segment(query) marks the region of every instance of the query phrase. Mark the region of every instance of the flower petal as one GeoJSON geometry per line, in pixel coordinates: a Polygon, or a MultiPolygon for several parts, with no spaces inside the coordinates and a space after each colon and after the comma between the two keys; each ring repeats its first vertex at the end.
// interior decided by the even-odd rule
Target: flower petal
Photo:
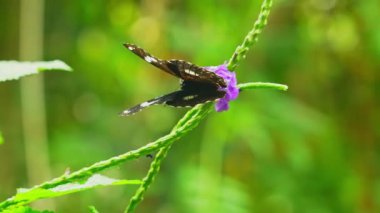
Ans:
{"type": "Polygon", "coordinates": [[[225,111],[229,109],[229,105],[228,101],[222,98],[221,100],[220,98],[219,102],[218,100],[215,106],[216,111],[218,112],[225,111]]]}
{"type": "Polygon", "coordinates": [[[226,64],[221,64],[223,65],[216,66],[204,67],[208,70],[213,72],[224,79],[227,84],[227,88],[220,88],[220,89],[225,91],[226,95],[218,100],[215,106],[215,108],[217,112],[224,111],[229,109],[229,102],[237,98],[239,94],[239,90],[237,86],[237,82],[236,75],[235,73],[228,70],[226,64]]]}

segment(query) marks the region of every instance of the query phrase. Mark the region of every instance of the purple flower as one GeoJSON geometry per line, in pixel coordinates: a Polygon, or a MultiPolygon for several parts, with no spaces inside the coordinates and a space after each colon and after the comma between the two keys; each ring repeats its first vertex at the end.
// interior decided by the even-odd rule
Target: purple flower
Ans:
{"type": "Polygon", "coordinates": [[[239,90],[237,86],[237,82],[235,73],[228,70],[226,64],[221,64],[223,65],[204,67],[208,70],[213,72],[224,79],[227,84],[227,88],[220,88],[220,89],[226,92],[226,95],[218,100],[215,106],[216,111],[219,112],[224,111],[229,109],[229,101],[233,100],[237,98],[239,94],[239,90]]]}

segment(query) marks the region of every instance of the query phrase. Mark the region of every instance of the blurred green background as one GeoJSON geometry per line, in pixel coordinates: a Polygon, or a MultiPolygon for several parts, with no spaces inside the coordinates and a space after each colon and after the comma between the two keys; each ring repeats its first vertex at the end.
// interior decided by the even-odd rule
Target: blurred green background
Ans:
{"type": "MultiPolygon", "coordinates": [[[[380,146],[380,83],[379,79],[380,37],[379,17],[380,4],[378,0],[355,1],[351,0],[275,0],[268,24],[258,41],[236,71],[239,82],[260,81],[283,83],[289,86],[289,92],[258,90],[243,92],[227,112],[211,114],[201,125],[172,147],[159,175],[137,212],[305,212],[319,213],[340,212],[380,213],[380,146]]],[[[93,163],[139,147],[166,134],[186,110],[160,106],[153,107],[127,118],[119,117],[117,113],[130,106],[174,90],[178,87],[178,80],[162,72],[135,56],[121,45],[125,42],[135,43],[158,57],[184,59],[202,66],[218,65],[227,60],[252,26],[259,12],[261,1],[209,0],[197,1],[193,0],[92,1],[88,0],[48,1],[24,0],[30,5],[22,9],[22,1],[0,0],[0,59],[47,60],[60,59],[66,62],[74,69],[74,73],[58,72],[45,73],[39,84],[26,84],[33,76],[23,80],[0,83],[0,128],[6,144],[0,145],[0,201],[10,197],[18,187],[29,187],[62,174],[68,168],[75,170],[93,163]],[[44,33],[40,35],[41,42],[33,42],[33,36],[39,30],[44,33]],[[26,118],[31,113],[43,123],[36,123],[26,118]],[[39,96],[44,104],[35,109],[29,105],[38,102],[39,96]],[[32,5],[42,3],[44,10],[35,9],[32,5]],[[28,17],[40,17],[28,24],[28,17]]],[[[39,209],[54,208],[61,212],[86,212],[89,205],[94,205],[102,212],[122,212],[136,187],[123,186],[98,189],[59,198],[37,205],[39,209]]],[[[143,177],[152,159],[142,158],[105,172],[112,177],[134,179],[143,177]]]]}

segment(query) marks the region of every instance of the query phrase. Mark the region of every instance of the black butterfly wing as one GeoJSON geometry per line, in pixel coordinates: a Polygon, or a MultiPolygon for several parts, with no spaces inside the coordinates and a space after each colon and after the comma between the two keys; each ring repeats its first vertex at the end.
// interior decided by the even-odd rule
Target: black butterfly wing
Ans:
{"type": "Polygon", "coordinates": [[[203,83],[185,81],[182,86],[181,90],[170,93],[166,95],[155,98],[147,101],[128,109],[124,110],[121,114],[123,116],[128,116],[136,113],[147,107],[159,104],[163,104],[176,107],[191,107],[203,103],[210,101],[213,101],[220,98],[224,97],[225,91],[218,90],[216,86],[203,83]]]}
{"type": "Polygon", "coordinates": [[[167,66],[172,70],[179,74],[181,79],[185,81],[189,81],[202,82],[213,84],[218,86],[219,87],[226,87],[226,84],[223,78],[217,75],[213,72],[209,71],[204,68],[183,60],[177,60],[173,59],[175,60],[168,60],[168,64],[167,66]]]}
{"type": "Polygon", "coordinates": [[[138,56],[147,62],[168,73],[175,76],[180,78],[180,74],[178,73],[176,69],[172,69],[167,65],[169,64],[168,61],[162,60],[150,54],[143,49],[133,44],[125,43],[124,46],[138,56]]]}
{"type": "Polygon", "coordinates": [[[162,60],[148,53],[144,50],[133,44],[124,44],[125,47],[149,63],[170,74],[182,79],[181,90],[173,92],[163,96],[152,99],[128,109],[124,110],[121,114],[123,116],[127,116],[136,113],[149,106],[160,104],[164,104],[176,107],[191,107],[201,103],[215,100],[224,97],[225,91],[219,89],[221,88],[225,88],[226,84],[223,78],[212,72],[188,62],[181,60],[162,60]]]}
{"type": "Polygon", "coordinates": [[[168,101],[175,99],[177,93],[181,91],[177,91],[172,93],[171,93],[155,98],[144,102],[133,107],[127,109],[120,113],[121,116],[127,116],[132,115],[138,112],[147,107],[159,104],[163,104],[168,101]]]}
{"type": "Polygon", "coordinates": [[[225,93],[224,91],[217,91],[219,90],[211,91],[204,91],[196,90],[198,91],[193,91],[179,90],[172,99],[166,101],[165,104],[170,106],[179,107],[192,107],[198,104],[205,103],[210,101],[214,101],[217,99],[224,97],[225,93]]]}
{"type": "Polygon", "coordinates": [[[124,46],[131,51],[149,63],[168,73],[173,75],[186,81],[206,82],[217,85],[220,87],[226,87],[226,84],[223,78],[217,75],[213,72],[209,71],[204,68],[198,66],[186,61],[180,60],[162,60],[150,54],[141,48],[133,44],[126,43],[124,46]]]}

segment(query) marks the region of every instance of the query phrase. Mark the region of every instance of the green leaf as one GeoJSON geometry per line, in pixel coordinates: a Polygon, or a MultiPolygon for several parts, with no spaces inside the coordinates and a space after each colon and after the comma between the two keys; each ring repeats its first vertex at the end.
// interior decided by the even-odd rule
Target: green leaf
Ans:
{"type": "Polygon", "coordinates": [[[27,204],[32,202],[36,200],[47,198],[51,198],[65,195],[78,192],[87,190],[98,187],[106,186],[110,186],[132,184],[141,184],[141,180],[120,180],[107,177],[99,174],[96,174],[88,178],[86,182],[82,183],[69,183],[57,186],[53,188],[47,189],[40,188],[24,189],[18,189],[17,194],[13,197],[1,203],[0,204],[0,211],[14,207],[27,204]]]}
{"type": "Polygon", "coordinates": [[[3,81],[20,79],[18,78],[29,75],[36,74],[43,71],[53,70],[72,71],[72,68],[70,67],[65,63],[59,60],[56,60],[52,61],[30,62],[8,61],[0,61],[0,82],[3,81]]]}
{"type": "Polygon", "coordinates": [[[44,211],[35,210],[27,206],[22,206],[20,207],[19,207],[9,210],[2,211],[2,213],[54,213],[54,211],[42,210],[44,211]]]}

